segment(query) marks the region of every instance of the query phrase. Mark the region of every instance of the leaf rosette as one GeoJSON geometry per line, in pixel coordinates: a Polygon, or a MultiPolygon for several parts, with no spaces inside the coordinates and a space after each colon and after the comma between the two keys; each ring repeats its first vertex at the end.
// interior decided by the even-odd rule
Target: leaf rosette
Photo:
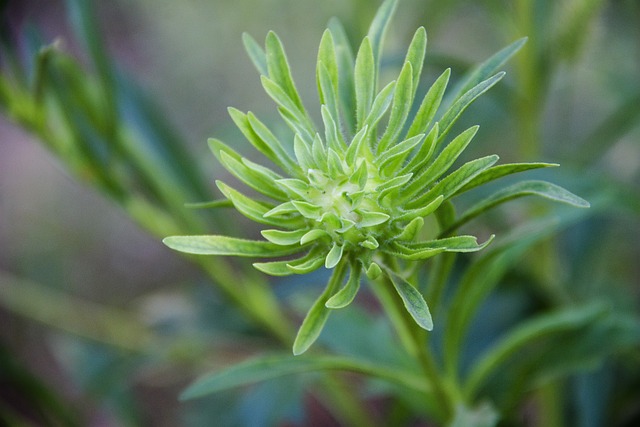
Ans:
{"type": "Polygon", "coordinates": [[[348,306],[356,296],[363,273],[372,281],[382,276],[396,289],[417,324],[428,331],[433,326],[427,305],[419,291],[388,266],[389,258],[418,262],[445,252],[475,252],[486,246],[491,239],[480,244],[474,236],[452,235],[459,226],[489,208],[517,197],[534,194],[579,206],[589,206],[584,200],[557,186],[541,181],[524,181],[475,206],[448,224],[439,224],[447,232],[440,238],[424,240],[424,219],[442,209],[450,209],[450,199],[465,191],[512,173],[557,165],[544,163],[527,163],[496,165],[499,156],[492,155],[469,161],[454,170],[449,171],[479,130],[474,125],[453,138],[448,138],[449,131],[465,109],[477,98],[497,83],[505,73],[496,71],[525,41],[519,40],[496,54],[478,67],[451,97],[452,101],[442,114],[438,114],[450,78],[450,69],[445,70],[432,84],[413,113],[427,44],[426,30],[421,27],[415,32],[397,78],[379,89],[381,43],[396,5],[395,0],[386,0],[380,8],[367,35],[354,56],[340,24],[333,20],[323,35],[319,46],[316,70],[322,126],[318,128],[307,111],[296,88],[281,40],[272,31],[267,35],[264,49],[245,33],[244,43],[250,57],[259,72],[264,89],[277,105],[279,114],[291,130],[292,136],[286,139],[278,137],[252,113],[229,108],[230,116],[248,141],[278,168],[271,168],[252,162],[217,139],[209,139],[210,147],[221,164],[240,181],[265,196],[268,200],[255,200],[219,180],[218,188],[241,214],[268,227],[260,232],[265,240],[256,241],[224,236],[173,236],[163,240],[167,246],[186,253],[287,259],[252,264],[260,271],[275,276],[306,274],[323,267],[334,270],[326,289],[309,311],[298,333],[294,347],[296,355],[306,351],[318,336],[331,310],[348,306]]]}

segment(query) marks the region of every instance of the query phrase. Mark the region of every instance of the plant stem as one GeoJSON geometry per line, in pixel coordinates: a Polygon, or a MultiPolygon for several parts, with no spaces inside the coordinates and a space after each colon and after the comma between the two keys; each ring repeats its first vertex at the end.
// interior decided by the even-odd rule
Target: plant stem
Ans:
{"type": "Polygon", "coordinates": [[[376,280],[370,281],[371,287],[387,313],[400,337],[402,343],[406,350],[419,364],[426,378],[430,383],[437,403],[434,407],[439,409],[435,415],[441,423],[452,419],[459,393],[452,392],[458,388],[445,383],[443,376],[429,348],[426,344],[426,332],[417,325],[405,308],[399,296],[395,293],[393,285],[385,274],[376,280]]]}

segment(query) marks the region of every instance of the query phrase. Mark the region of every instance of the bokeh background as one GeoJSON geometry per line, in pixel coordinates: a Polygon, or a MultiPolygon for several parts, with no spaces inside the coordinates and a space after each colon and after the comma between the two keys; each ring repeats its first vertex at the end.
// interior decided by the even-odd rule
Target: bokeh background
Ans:
{"type": "MultiPolygon", "coordinates": [[[[8,425],[166,426],[194,425],[264,425],[336,425],[336,421],[313,395],[304,392],[304,379],[287,379],[282,395],[228,394],[193,403],[178,403],[177,396],[196,374],[251,354],[264,340],[201,273],[132,221],[118,205],[81,179],[4,108],[0,117],[0,418],[8,425]],[[149,329],[161,337],[145,348],[149,329]],[[126,330],[120,342],[110,329],[126,330]]],[[[610,298],[637,312],[640,289],[640,17],[640,4],[634,0],[451,0],[402,0],[387,38],[385,66],[395,71],[415,27],[426,26],[429,40],[424,83],[428,84],[449,65],[455,78],[502,47],[523,36],[530,37],[526,47],[505,67],[509,74],[498,87],[468,110],[463,124],[479,123],[482,127],[468,155],[498,153],[503,161],[548,161],[562,164],[547,176],[593,202],[592,213],[568,230],[552,255],[525,266],[541,275],[554,271],[541,282],[572,298],[610,298]]],[[[96,28],[119,71],[151,98],[187,151],[193,154],[193,168],[202,171],[213,194],[213,179],[227,176],[207,149],[206,138],[216,136],[251,156],[251,151],[225,112],[228,105],[252,111],[269,123],[277,115],[242,47],[243,31],[262,41],[268,30],[275,30],[284,42],[297,84],[307,105],[316,105],[314,69],[318,43],[329,17],[338,16],[354,41],[363,36],[379,2],[366,0],[119,0],[95,3],[96,28]]],[[[8,34],[18,52],[26,52],[25,34],[36,31],[46,44],[58,39],[61,47],[91,71],[91,61],[73,26],[72,2],[53,0],[1,1],[3,33],[8,34]]],[[[487,234],[523,222],[546,208],[517,204],[475,225],[487,234]]],[[[252,226],[227,209],[220,222],[247,228],[252,226]]],[[[625,408],[627,420],[638,420],[640,403],[631,401],[625,408]]],[[[623,385],[640,396],[638,377],[623,385]]],[[[549,296],[538,288],[532,295],[543,300],[549,296]]],[[[9,59],[0,57],[0,67],[8,67],[9,59]]],[[[609,384],[615,396],[616,382],[609,384]]]]}

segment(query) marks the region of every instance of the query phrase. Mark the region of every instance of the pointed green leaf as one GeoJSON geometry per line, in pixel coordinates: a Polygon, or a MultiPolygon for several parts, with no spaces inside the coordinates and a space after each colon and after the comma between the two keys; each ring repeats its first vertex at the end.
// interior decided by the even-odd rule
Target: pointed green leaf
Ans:
{"type": "Polygon", "coordinates": [[[379,212],[374,212],[359,210],[355,211],[360,215],[360,219],[358,222],[358,227],[369,227],[381,224],[387,222],[391,217],[387,214],[379,212]]]}
{"type": "Polygon", "coordinates": [[[372,280],[376,280],[382,274],[382,270],[380,266],[376,263],[375,262],[371,262],[366,271],[366,275],[368,279],[372,280]]]}
{"type": "Polygon", "coordinates": [[[283,191],[279,187],[276,183],[273,175],[276,175],[277,179],[281,177],[275,174],[270,173],[258,168],[253,169],[245,164],[244,158],[240,161],[236,160],[235,156],[230,155],[225,151],[219,153],[220,159],[220,163],[232,174],[241,181],[255,190],[260,192],[265,195],[281,201],[288,200],[288,195],[283,191]]]}
{"type": "Polygon", "coordinates": [[[273,243],[278,245],[285,246],[300,244],[300,240],[305,233],[306,235],[307,229],[288,231],[286,231],[271,229],[269,230],[262,230],[261,233],[264,238],[273,243]]]}
{"type": "Polygon", "coordinates": [[[299,355],[305,352],[316,340],[319,336],[326,322],[331,311],[325,305],[326,301],[333,295],[342,282],[345,274],[345,261],[338,264],[333,273],[325,290],[315,302],[307,314],[299,329],[293,345],[293,355],[299,355]]]}
{"type": "Polygon", "coordinates": [[[395,236],[393,240],[403,242],[410,242],[414,240],[417,235],[424,225],[424,221],[423,217],[419,216],[413,219],[403,228],[401,233],[395,236]]]}
{"type": "Polygon", "coordinates": [[[330,176],[335,178],[341,176],[345,173],[340,155],[335,151],[332,148],[328,148],[328,171],[330,176]]]}
{"type": "Polygon", "coordinates": [[[369,235],[366,240],[363,241],[359,243],[359,245],[368,249],[373,250],[377,249],[379,247],[379,243],[373,236],[369,235]]]}
{"type": "Polygon", "coordinates": [[[455,171],[444,178],[434,185],[431,189],[421,196],[406,205],[410,208],[421,205],[427,200],[431,200],[438,195],[442,195],[446,199],[454,196],[457,191],[479,174],[489,168],[498,161],[499,157],[496,155],[492,155],[476,159],[466,163],[455,171]]]}
{"type": "Polygon", "coordinates": [[[380,62],[382,50],[382,46],[388,26],[397,6],[397,0],[385,0],[378,9],[368,31],[367,38],[371,40],[371,45],[374,58],[375,69],[378,70],[380,62]]]}
{"type": "Polygon", "coordinates": [[[487,91],[504,77],[505,73],[501,72],[480,83],[459,97],[444,114],[439,122],[441,130],[438,145],[444,138],[446,136],[453,125],[470,104],[481,95],[487,91]]]}
{"type": "Polygon", "coordinates": [[[391,104],[393,98],[396,82],[392,81],[383,88],[376,96],[373,102],[370,110],[364,123],[364,127],[375,128],[375,127],[386,112],[391,104]]]}
{"type": "Polygon", "coordinates": [[[367,145],[368,130],[368,126],[366,124],[354,137],[349,146],[346,153],[345,158],[348,165],[353,165],[356,163],[356,159],[361,158],[366,158],[363,154],[364,149],[367,145]]]}
{"type": "Polygon", "coordinates": [[[496,53],[473,69],[468,75],[462,78],[451,93],[452,99],[456,99],[462,94],[468,91],[495,72],[510,59],[513,55],[519,51],[528,39],[526,37],[518,40],[496,53]]]}
{"type": "Polygon", "coordinates": [[[292,203],[297,210],[306,218],[319,220],[324,213],[323,207],[306,202],[298,201],[292,201],[292,203]]]}
{"type": "Polygon", "coordinates": [[[270,217],[286,215],[292,213],[299,213],[298,211],[291,201],[288,201],[277,206],[265,213],[264,216],[268,218],[270,217]]]}
{"type": "Polygon", "coordinates": [[[416,288],[401,277],[389,270],[386,270],[387,275],[404,303],[406,309],[420,327],[428,331],[433,330],[433,321],[428,307],[421,293],[416,288]]]}
{"type": "Polygon", "coordinates": [[[299,197],[306,198],[310,189],[309,185],[304,181],[299,179],[289,178],[284,179],[280,179],[276,181],[279,186],[293,197],[299,197]]]}
{"type": "Polygon", "coordinates": [[[492,236],[485,242],[481,244],[477,244],[477,238],[473,236],[457,236],[423,242],[401,244],[396,242],[391,246],[399,252],[393,252],[398,256],[405,259],[412,260],[426,259],[443,252],[475,252],[484,248],[492,241],[494,236],[492,236]]]}
{"type": "Polygon", "coordinates": [[[392,370],[364,360],[333,356],[318,355],[293,356],[289,355],[267,355],[250,359],[216,372],[205,375],[194,382],[180,395],[180,400],[186,400],[198,398],[222,391],[280,377],[308,372],[320,372],[334,370],[361,373],[371,377],[380,378],[402,386],[406,388],[422,392],[428,391],[423,378],[414,374],[400,371],[396,367],[392,370]]]}
{"type": "Polygon", "coordinates": [[[249,112],[247,115],[248,122],[255,135],[260,139],[255,141],[260,145],[255,147],[284,170],[288,172],[292,175],[301,175],[302,172],[298,164],[292,159],[287,151],[273,134],[253,113],[249,112]]]}
{"type": "Polygon", "coordinates": [[[346,149],[346,145],[338,129],[337,124],[334,118],[331,114],[327,106],[323,105],[321,107],[321,114],[324,126],[325,126],[325,136],[328,148],[332,149],[340,153],[344,153],[346,149]]]}
{"type": "Polygon", "coordinates": [[[425,133],[440,105],[450,77],[450,69],[446,69],[438,78],[429,89],[424,98],[407,133],[406,138],[409,138],[421,133],[425,133]]]}
{"type": "Polygon", "coordinates": [[[399,143],[387,150],[377,159],[379,163],[379,168],[388,174],[396,171],[398,167],[415,147],[422,142],[425,136],[424,134],[420,134],[399,143]]]}
{"type": "Polygon", "coordinates": [[[421,169],[429,162],[434,151],[439,131],[439,124],[436,122],[423,142],[420,148],[403,168],[401,173],[415,173],[421,169]]]}
{"type": "Polygon", "coordinates": [[[261,83],[266,92],[280,107],[286,111],[286,118],[295,122],[297,126],[305,129],[305,133],[311,135],[315,134],[315,127],[305,111],[299,108],[293,100],[289,96],[282,87],[280,87],[277,83],[265,76],[261,76],[261,83]]]}
{"type": "Polygon", "coordinates": [[[204,235],[200,236],[173,236],[163,239],[163,243],[170,248],[178,251],[192,254],[209,255],[221,255],[251,257],[275,257],[293,254],[301,251],[300,245],[295,245],[287,247],[278,245],[265,241],[256,241],[216,235],[204,235]]]}
{"type": "Polygon", "coordinates": [[[321,170],[326,170],[328,167],[327,160],[327,153],[325,147],[319,134],[316,134],[312,144],[312,154],[316,163],[321,170]]]}
{"type": "MultiPolygon", "coordinates": [[[[377,200],[381,201],[392,192],[398,189],[405,184],[412,178],[413,174],[407,174],[398,176],[387,181],[383,184],[375,188],[375,192],[379,195],[377,195],[377,200]]],[[[394,203],[393,197],[390,197],[391,200],[388,200],[389,202],[394,203]]],[[[389,206],[386,203],[385,206],[389,206]]]]}
{"type": "Polygon", "coordinates": [[[313,229],[304,234],[300,240],[300,244],[305,244],[318,239],[331,236],[324,230],[320,229],[313,229]]]}
{"type": "Polygon", "coordinates": [[[360,263],[353,263],[351,267],[349,278],[346,284],[328,300],[325,304],[326,307],[332,309],[337,309],[346,307],[354,300],[360,286],[361,271],[362,267],[360,263]]]}
{"type": "Polygon", "coordinates": [[[294,152],[297,160],[303,170],[318,168],[311,153],[311,150],[307,143],[303,141],[299,134],[295,134],[294,139],[294,152]]]}
{"type": "Polygon", "coordinates": [[[300,111],[304,111],[303,105],[291,75],[289,64],[283,47],[281,41],[274,32],[270,31],[267,35],[265,45],[267,65],[269,78],[278,84],[295,104],[300,111]]]}
{"type": "Polygon", "coordinates": [[[409,46],[405,59],[405,62],[409,62],[411,64],[413,72],[412,81],[412,85],[414,93],[414,97],[418,86],[426,52],[427,40],[427,34],[424,27],[419,27],[416,31],[409,46]]]}
{"type": "Polygon", "coordinates": [[[548,163],[541,163],[537,162],[535,163],[523,163],[505,164],[492,167],[482,172],[469,182],[456,193],[459,194],[487,183],[498,179],[502,177],[517,173],[534,169],[560,166],[558,164],[548,163]]]}
{"type": "Polygon", "coordinates": [[[368,178],[368,170],[366,161],[361,161],[359,166],[350,177],[349,180],[350,183],[357,185],[359,190],[363,190],[365,188],[368,178]]]}
{"type": "Polygon", "coordinates": [[[249,57],[256,68],[260,74],[264,75],[268,75],[268,71],[267,64],[266,55],[264,51],[254,39],[247,33],[243,33],[242,38],[245,49],[249,57]]]}
{"type": "Polygon", "coordinates": [[[414,209],[407,210],[400,215],[396,216],[395,220],[400,222],[412,219],[417,217],[422,218],[432,213],[442,205],[444,198],[441,194],[433,200],[421,206],[414,209]]]}
{"type": "Polygon", "coordinates": [[[331,18],[328,26],[332,34],[334,42],[339,75],[338,81],[339,85],[338,89],[339,101],[346,131],[348,135],[353,135],[356,131],[356,117],[354,113],[356,110],[354,82],[354,56],[349,42],[344,29],[337,19],[331,18]]]}
{"type": "Polygon", "coordinates": [[[328,269],[334,268],[339,263],[342,258],[344,247],[343,245],[339,245],[338,243],[334,242],[333,246],[327,255],[325,261],[325,267],[328,269]]]}
{"type": "Polygon", "coordinates": [[[264,224],[289,228],[297,228],[304,224],[297,218],[286,219],[280,218],[276,219],[265,217],[265,214],[270,211],[270,207],[262,203],[253,200],[232,188],[221,181],[216,181],[216,184],[220,190],[239,212],[251,220],[264,224]]]}
{"type": "Polygon", "coordinates": [[[317,79],[318,83],[318,89],[321,105],[327,108],[336,122],[339,123],[340,119],[339,111],[337,101],[337,93],[329,75],[329,72],[323,63],[318,63],[317,79]]]}
{"type": "Polygon", "coordinates": [[[374,96],[375,86],[375,78],[376,72],[374,55],[371,44],[370,39],[365,37],[357,54],[354,73],[355,73],[356,118],[357,130],[362,128],[369,113],[374,96]]]}
{"type": "Polygon", "coordinates": [[[314,248],[313,255],[310,255],[309,258],[302,262],[296,263],[291,263],[287,264],[287,268],[296,274],[307,274],[312,272],[323,266],[325,261],[326,255],[326,248],[314,248]]]}
{"type": "Polygon", "coordinates": [[[378,153],[383,152],[397,140],[402,130],[412,106],[414,93],[413,86],[413,71],[410,63],[406,62],[402,69],[395,86],[394,95],[389,121],[386,129],[378,144],[378,153]]]}
{"type": "Polygon", "coordinates": [[[477,132],[479,126],[473,126],[459,135],[445,147],[439,155],[430,166],[422,169],[407,187],[403,191],[402,195],[405,200],[412,198],[417,194],[422,191],[434,182],[452,166],[455,161],[466,148],[477,132]]]}
{"type": "Polygon", "coordinates": [[[305,267],[305,273],[309,272],[308,267],[310,261],[314,261],[320,257],[321,262],[317,265],[316,269],[320,267],[324,259],[320,254],[321,251],[316,248],[314,248],[302,257],[297,259],[291,260],[279,261],[263,263],[254,263],[253,266],[261,272],[274,276],[286,276],[296,274],[296,268],[305,267]]]}
{"type": "Polygon", "coordinates": [[[586,208],[590,206],[587,201],[559,186],[543,181],[531,180],[519,182],[496,192],[470,208],[465,212],[449,227],[448,231],[454,230],[484,212],[498,205],[517,198],[532,195],[534,195],[559,202],[582,208],[586,208]]]}

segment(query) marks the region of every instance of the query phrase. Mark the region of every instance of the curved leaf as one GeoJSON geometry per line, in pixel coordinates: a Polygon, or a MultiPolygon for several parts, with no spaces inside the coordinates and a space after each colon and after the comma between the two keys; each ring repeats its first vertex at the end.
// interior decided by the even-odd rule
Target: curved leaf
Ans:
{"type": "Polygon", "coordinates": [[[421,293],[416,288],[401,277],[389,270],[385,269],[386,273],[402,300],[407,310],[419,326],[427,331],[431,331],[433,328],[433,321],[428,307],[421,293]]]}
{"type": "Polygon", "coordinates": [[[174,236],[163,238],[163,243],[170,248],[184,253],[206,255],[222,255],[252,257],[275,257],[293,254],[301,251],[303,247],[299,245],[295,245],[287,247],[279,245],[266,241],[256,241],[216,235],[203,235],[199,236],[174,236]]]}

